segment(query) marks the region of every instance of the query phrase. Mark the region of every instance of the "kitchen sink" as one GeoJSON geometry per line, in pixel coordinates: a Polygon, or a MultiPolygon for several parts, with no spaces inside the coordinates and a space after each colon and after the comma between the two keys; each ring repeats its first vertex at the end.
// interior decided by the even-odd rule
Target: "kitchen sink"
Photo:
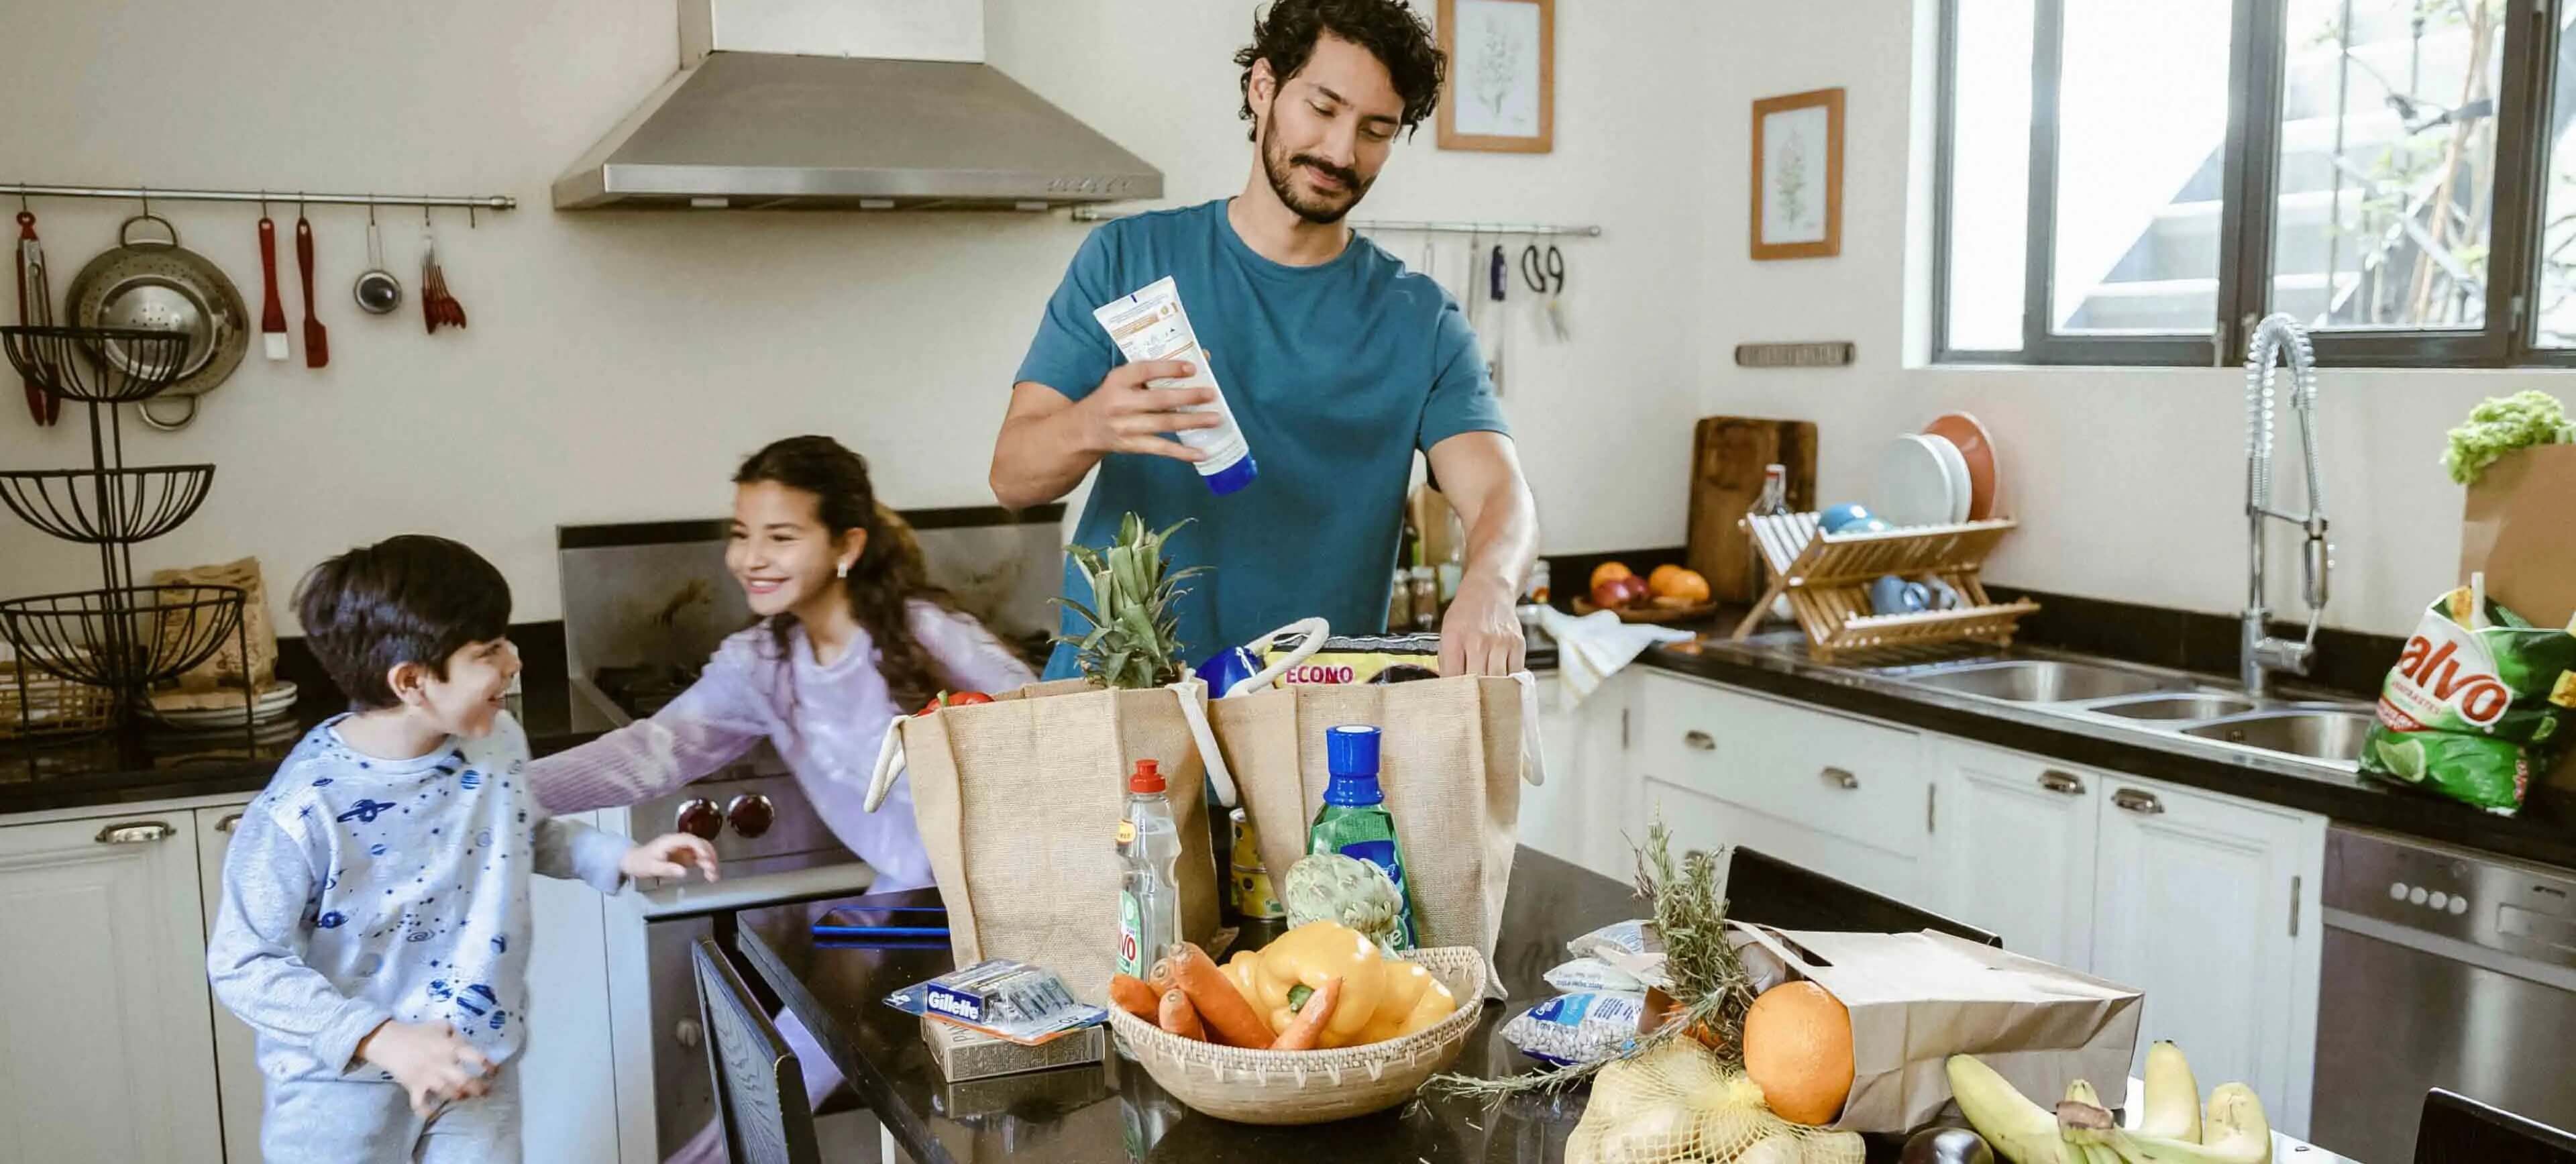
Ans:
{"type": "Polygon", "coordinates": [[[2213,720],[2252,711],[2258,706],[2254,701],[2239,696],[2215,693],[2178,693],[2157,695],[2092,705],[2089,710],[2106,715],[2136,720],[2179,721],[2213,720]]]}
{"type": "Polygon", "coordinates": [[[1989,663],[1908,676],[1902,681],[1922,687],[2018,703],[2059,703],[2165,691],[2181,686],[2182,682],[2111,667],[2054,660],[1989,663]]]}
{"type": "Polygon", "coordinates": [[[2350,710],[2297,709],[2254,713],[2182,729],[2185,735],[2309,758],[2345,762],[2358,761],[2374,717],[2367,712],[2350,710]]]}

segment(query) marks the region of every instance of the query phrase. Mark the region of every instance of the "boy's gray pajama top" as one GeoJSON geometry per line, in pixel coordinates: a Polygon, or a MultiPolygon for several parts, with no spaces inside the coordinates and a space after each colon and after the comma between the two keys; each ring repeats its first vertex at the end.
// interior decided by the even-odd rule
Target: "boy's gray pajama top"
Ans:
{"type": "Polygon", "coordinates": [[[451,739],[422,758],[392,761],[357,754],[325,722],[303,739],[243,815],[225,861],[223,900],[209,941],[208,966],[214,995],[257,1033],[257,1060],[268,1082],[262,1143],[269,1160],[412,1160],[416,1140],[476,1140],[475,1153],[518,1155],[515,1094],[451,1103],[424,1127],[389,1074],[354,1057],[358,1043],[384,1021],[449,1023],[511,1079],[507,1066],[525,1038],[530,874],[578,879],[610,894],[619,890],[627,840],[577,823],[547,818],[521,775],[529,752],[521,728],[505,713],[485,740],[451,739]]]}

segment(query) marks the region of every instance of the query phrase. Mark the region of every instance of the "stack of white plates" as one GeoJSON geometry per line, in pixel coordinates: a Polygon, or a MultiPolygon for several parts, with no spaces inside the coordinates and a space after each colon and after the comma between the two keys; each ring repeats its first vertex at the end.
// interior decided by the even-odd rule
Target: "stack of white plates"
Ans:
{"type": "MultiPolygon", "coordinates": [[[[216,707],[173,709],[152,708],[149,713],[154,720],[171,727],[186,729],[211,729],[242,724],[243,712],[238,702],[216,707]]],[[[293,682],[280,681],[254,698],[251,717],[256,721],[268,721],[291,714],[297,700],[298,688],[293,682]]]]}
{"type": "Polygon", "coordinates": [[[1972,492],[1969,468],[1962,452],[1947,438],[1931,433],[1909,433],[1895,439],[1880,461],[1872,510],[1880,517],[1897,527],[1955,524],[1969,519],[1972,492]]]}

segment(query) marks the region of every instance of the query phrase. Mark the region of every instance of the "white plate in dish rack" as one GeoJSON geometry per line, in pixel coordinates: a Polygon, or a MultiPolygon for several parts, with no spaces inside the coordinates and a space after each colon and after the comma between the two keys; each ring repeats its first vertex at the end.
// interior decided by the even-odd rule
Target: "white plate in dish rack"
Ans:
{"type": "MultiPolygon", "coordinates": [[[[1948,524],[1967,502],[1966,473],[1963,459],[1955,481],[1935,439],[1915,432],[1899,436],[1887,446],[1878,463],[1875,492],[1869,506],[1875,514],[1896,527],[1948,524]]],[[[1950,455],[1959,456],[1953,446],[1950,455]]]]}

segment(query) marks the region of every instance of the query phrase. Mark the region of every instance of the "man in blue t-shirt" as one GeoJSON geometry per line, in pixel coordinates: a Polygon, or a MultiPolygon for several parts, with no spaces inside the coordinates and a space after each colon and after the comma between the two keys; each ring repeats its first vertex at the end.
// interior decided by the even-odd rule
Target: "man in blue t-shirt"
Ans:
{"type": "MultiPolygon", "coordinates": [[[[1338,634],[1383,629],[1415,450],[1466,527],[1465,572],[1443,624],[1443,674],[1505,674],[1522,667],[1523,642],[1514,607],[1536,549],[1536,514],[1473,333],[1450,296],[1342,223],[1379,174],[1394,141],[1435,111],[1444,62],[1421,19],[1399,0],[1277,0],[1256,24],[1254,42],[1236,55],[1255,164],[1240,196],[1113,221],[1087,237],[1046,309],[1017,379],[990,470],[996,498],[1015,509],[1063,498],[1097,466],[1099,475],[1075,536],[1084,545],[1107,546],[1127,511],[1158,528],[1191,518],[1170,549],[1177,564],[1213,566],[1180,602],[1178,632],[1190,663],[1306,616],[1323,615],[1338,634]],[[1255,481],[1221,497],[1195,471],[1202,455],[1170,434],[1216,425],[1209,389],[1149,387],[1196,371],[1177,361],[1126,362],[1093,311],[1169,275],[1258,470],[1255,481]]],[[[1065,593],[1088,604],[1088,584],[1068,561],[1065,593]]],[[[1047,675],[1074,674],[1071,648],[1059,647],[1047,675]]],[[[1066,633],[1088,630],[1068,613],[1066,633]]]]}

